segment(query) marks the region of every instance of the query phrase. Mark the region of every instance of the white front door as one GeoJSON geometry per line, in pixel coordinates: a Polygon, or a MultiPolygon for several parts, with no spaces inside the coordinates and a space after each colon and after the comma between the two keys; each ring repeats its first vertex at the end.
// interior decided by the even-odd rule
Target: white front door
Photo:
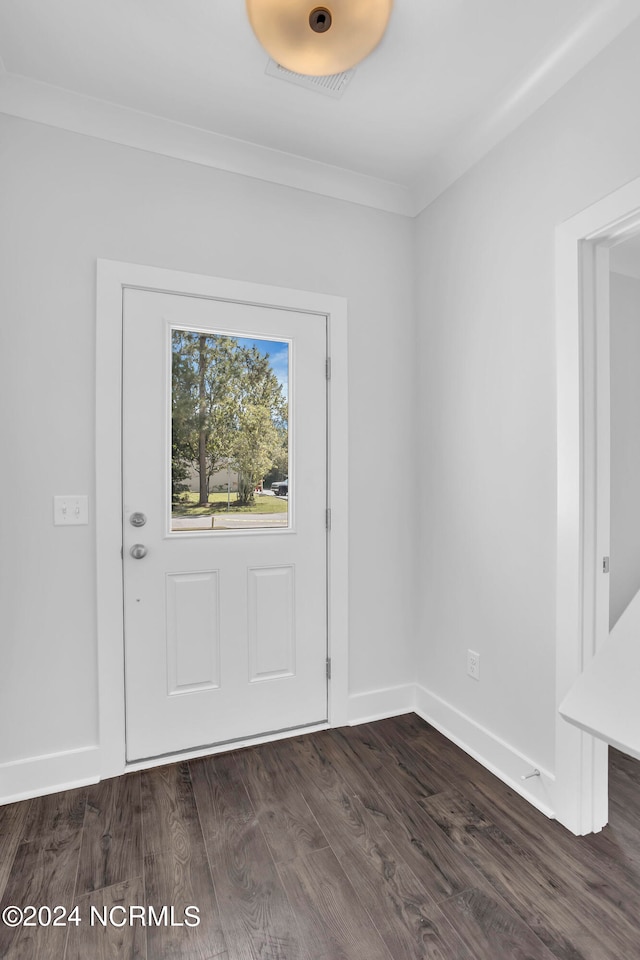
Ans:
{"type": "Polygon", "coordinates": [[[326,317],[236,302],[128,289],[124,291],[123,372],[123,535],[127,760],[133,761],[323,722],[327,719],[326,402],[326,317]],[[270,491],[256,492],[253,501],[241,508],[236,486],[257,487],[274,462],[288,475],[288,495],[275,497],[270,491]]]}

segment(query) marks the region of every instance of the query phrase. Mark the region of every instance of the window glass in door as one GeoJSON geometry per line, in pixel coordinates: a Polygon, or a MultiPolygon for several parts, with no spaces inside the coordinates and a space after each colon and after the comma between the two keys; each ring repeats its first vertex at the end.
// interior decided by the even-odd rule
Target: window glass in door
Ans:
{"type": "Polygon", "coordinates": [[[173,328],[171,332],[171,476],[170,532],[175,533],[210,533],[264,529],[287,529],[289,525],[289,386],[290,342],[282,340],[232,336],[221,332],[173,328]]]}

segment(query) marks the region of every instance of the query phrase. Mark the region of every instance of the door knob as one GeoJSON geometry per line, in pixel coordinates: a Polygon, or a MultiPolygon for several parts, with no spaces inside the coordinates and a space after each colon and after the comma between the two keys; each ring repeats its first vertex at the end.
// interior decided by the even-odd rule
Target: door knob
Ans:
{"type": "Polygon", "coordinates": [[[130,549],[130,554],[134,559],[138,560],[144,558],[147,554],[147,549],[145,545],[137,543],[133,545],[130,549]]]}

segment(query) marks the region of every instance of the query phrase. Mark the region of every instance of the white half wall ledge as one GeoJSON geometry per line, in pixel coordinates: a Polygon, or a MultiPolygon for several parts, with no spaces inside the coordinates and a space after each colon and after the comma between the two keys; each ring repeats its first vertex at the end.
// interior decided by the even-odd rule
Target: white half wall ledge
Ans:
{"type": "Polygon", "coordinates": [[[98,746],[89,746],[0,764],[0,805],[16,802],[97,783],[100,779],[100,750],[98,746]]]}
{"type": "Polygon", "coordinates": [[[638,696],[638,678],[640,674],[640,590],[618,620],[608,638],[586,666],[559,707],[560,714],[569,722],[640,761],[640,702],[638,696]]]}
{"type": "Polygon", "coordinates": [[[417,715],[430,724],[445,736],[550,819],[555,819],[555,810],[553,800],[554,775],[450,704],[422,686],[416,685],[415,709],[417,715]],[[541,775],[523,781],[521,777],[530,773],[537,768],[541,775]]]}
{"type": "Polygon", "coordinates": [[[0,112],[20,118],[145,151],[293,188],[406,216],[412,216],[415,212],[411,190],[407,186],[222,135],[90,97],[14,74],[0,72],[0,112]]]}

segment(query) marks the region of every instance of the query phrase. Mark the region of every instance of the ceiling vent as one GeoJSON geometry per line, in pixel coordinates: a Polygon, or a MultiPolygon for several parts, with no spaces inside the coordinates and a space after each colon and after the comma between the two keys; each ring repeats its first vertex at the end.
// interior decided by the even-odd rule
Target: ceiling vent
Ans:
{"type": "Polygon", "coordinates": [[[296,73],[288,70],[270,58],[266,68],[266,74],[336,99],[341,97],[352,76],[355,72],[354,68],[337,74],[325,76],[313,76],[296,73]]]}

